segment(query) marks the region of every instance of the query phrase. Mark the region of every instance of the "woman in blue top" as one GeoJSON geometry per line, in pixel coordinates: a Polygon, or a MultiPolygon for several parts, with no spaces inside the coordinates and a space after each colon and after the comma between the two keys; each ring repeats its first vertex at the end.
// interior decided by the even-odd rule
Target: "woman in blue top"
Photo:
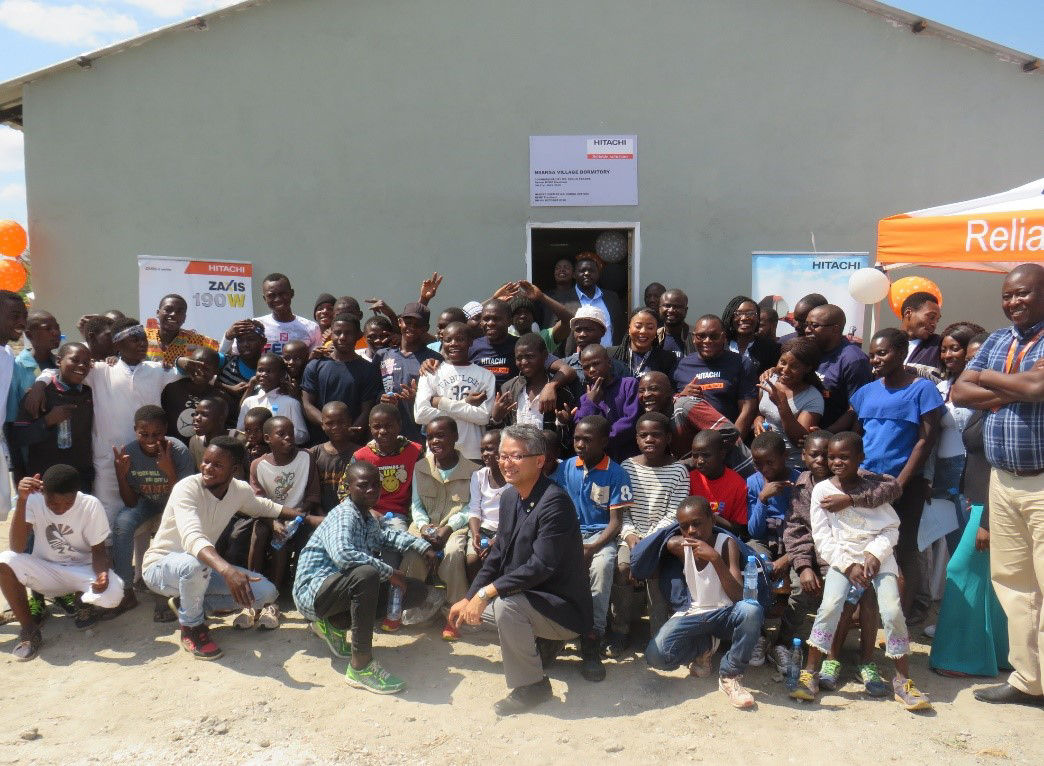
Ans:
{"type": "Polygon", "coordinates": [[[928,485],[922,474],[924,465],[938,438],[940,421],[944,408],[942,398],[933,383],[907,370],[904,364],[908,349],[908,337],[898,328],[883,328],[873,335],[869,350],[870,364],[876,380],[858,389],[849,400],[862,429],[865,457],[862,465],[867,470],[895,477],[903,488],[903,494],[893,506],[900,519],[899,539],[895,549],[895,556],[905,582],[902,596],[903,610],[909,624],[922,622],[931,604],[923,558],[917,546],[917,533],[925,501],[928,495],[928,485]]]}

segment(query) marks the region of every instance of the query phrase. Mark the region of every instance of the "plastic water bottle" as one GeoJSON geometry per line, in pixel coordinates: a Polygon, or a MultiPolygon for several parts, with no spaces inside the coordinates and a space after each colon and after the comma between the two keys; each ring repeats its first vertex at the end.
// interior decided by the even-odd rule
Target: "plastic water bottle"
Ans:
{"type": "Polygon", "coordinates": [[[768,577],[774,590],[783,587],[783,577],[781,576],[776,579],[771,579],[774,572],[774,565],[768,554],[764,553],[759,554],[767,579],[768,577]]]}
{"type": "Polygon", "coordinates": [[[792,641],[792,647],[788,664],[785,675],[787,689],[792,691],[797,688],[801,668],[803,660],[802,651],[802,639],[794,637],[792,641]]]}
{"type": "Polygon", "coordinates": [[[294,518],[286,524],[284,536],[280,539],[273,538],[271,542],[271,548],[274,550],[281,550],[289,539],[294,535],[301,525],[304,517],[299,515],[294,518]]]}
{"type": "MultiPolygon", "coordinates": [[[[403,609],[402,603],[403,597],[403,593],[399,586],[390,586],[388,604],[387,619],[394,622],[401,621],[403,609]]],[[[396,513],[389,511],[384,514],[382,525],[387,527],[396,517],[396,513]]]]}
{"type": "Polygon", "coordinates": [[[758,569],[755,555],[749,555],[747,558],[747,563],[743,571],[743,600],[752,603],[758,603],[758,569]]]}
{"type": "Polygon", "coordinates": [[[846,599],[847,603],[854,605],[858,603],[865,591],[865,588],[854,583],[850,585],[846,599]]]}
{"type": "Polygon", "coordinates": [[[57,429],[57,448],[62,449],[70,449],[72,446],[72,439],[71,418],[67,418],[58,424],[57,429]]]}
{"type": "Polygon", "coordinates": [[[387,616],[387,619],[394,622],[401,621],[402,617],[403,609],[402,603],[403,599],[402,589],[397,586],[390,586],[387,616]]]}

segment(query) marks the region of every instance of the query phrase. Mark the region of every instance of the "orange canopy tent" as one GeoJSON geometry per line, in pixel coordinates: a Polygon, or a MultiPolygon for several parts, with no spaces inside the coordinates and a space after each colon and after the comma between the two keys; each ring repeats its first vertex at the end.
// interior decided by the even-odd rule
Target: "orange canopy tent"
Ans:
{"type": "Polygon", "coordinates": [[[1012,190],[976,199],[943,205],[884,218],[878,224],[877,262],[887,269],[916,265],[985,272],[1006,273],[1022,262],[1044,260],[1044,178],[1012,190]]]}

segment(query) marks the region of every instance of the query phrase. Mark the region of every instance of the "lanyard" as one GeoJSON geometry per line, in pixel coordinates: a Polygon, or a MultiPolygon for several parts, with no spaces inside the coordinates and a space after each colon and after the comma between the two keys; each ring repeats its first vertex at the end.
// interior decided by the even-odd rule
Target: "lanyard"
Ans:
{"type": "Polygon", "coordinates": [[[1009,375],[1013,370],[1017,370],[1020,366],[1025,357],[1030,350],[1044,335],[1044,328],[1042,328],[1026,345],[1020,353],[1016,356],[1015,352],[1019,342],[1018,337],[1014,338],[1010,346],[1006,359],[1004,372],[1009,375]]]}

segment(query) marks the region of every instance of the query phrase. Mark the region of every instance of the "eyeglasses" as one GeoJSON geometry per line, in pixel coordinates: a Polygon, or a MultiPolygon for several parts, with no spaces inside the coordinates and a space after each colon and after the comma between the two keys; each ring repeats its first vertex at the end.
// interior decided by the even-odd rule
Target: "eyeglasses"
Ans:
{"type": "Polygon", "coordinates": [[[505,462],[517,463],[529,457],[542,456],[544,453],[499,453],[499,460],[505,462]]]}
{"type": "Polygon", "coordinates": [[[805,329],[814,331],[823,328],[838,326],[836,323],[825,323],[825,324],[810,322],[806,322],[804,325],[805,329]]]}
{"type": "Polygon", "coordinates": [[[749,310],[747,311],[738,311],[734,313],[734,316],[740,318],[755,318],[759,316],[759,311],[749,310]]]}

